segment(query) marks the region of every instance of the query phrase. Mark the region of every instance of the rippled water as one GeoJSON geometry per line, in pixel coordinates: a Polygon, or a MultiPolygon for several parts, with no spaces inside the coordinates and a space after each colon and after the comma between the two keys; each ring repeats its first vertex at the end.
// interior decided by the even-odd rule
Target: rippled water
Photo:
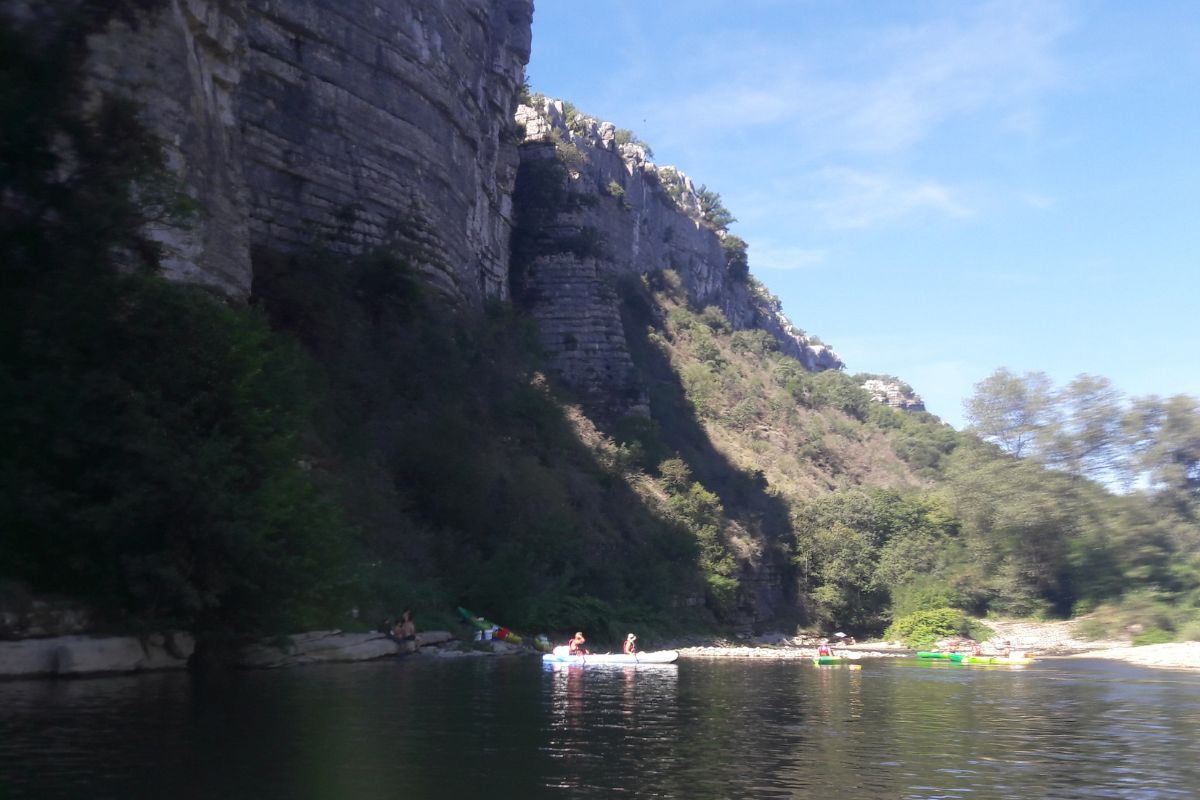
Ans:
{"type": "Polygon", "coordinates": [[[167,674],[77,681],[0,683],[0,798],[583,798],[619,795],[673,798],[803,798],[819,796],[885,798],[1200,798],[1200,676],[1088,661],[1046,661],[1018,670],[885,660],[864,662],[861,671],[796,662],[688,661],[665,667],[545,668],[534,659],[442,661],[411,659],[395,662],[202,676],[167,674]]]}

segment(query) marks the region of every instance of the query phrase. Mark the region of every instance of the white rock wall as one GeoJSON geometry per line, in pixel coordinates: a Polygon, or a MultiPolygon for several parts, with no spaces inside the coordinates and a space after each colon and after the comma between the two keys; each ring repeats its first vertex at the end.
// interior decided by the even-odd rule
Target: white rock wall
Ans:
{"type": "Polygon", "coordinates": [[[531,312],[539,320],[543,346],[556,369],[594,411],[611,418],[649,413],[645,393],[636,386],[628,345],[620,321],[620,300],[614,287],[621,276],[645,274],[664,269],[677,271],[691,302],[698,307],[719,306],[735,329],[764,328],[779,342],[780,349],[814,371],[843,367],[833,350],[812,343],[790,324],[776,301],[753,292],[744,281],[729,274],[719,234],[701,221],[699,200],[692,179],[670,167],[659,167],[648,160],[646,148],[636,143],[617,144],[615,125],[588,118],[566,119],[562,101],[541,98],[535,106],[519,106],[515,118],[526,134],[520,157],[528,162],[554,157],[553,143],[563,151],[574,148],[583,158],[567,157],[569,194],[576,199],[547,226],[550,235],[567,239],[589,229],[598,235],[602,252],[594,257],[560,252],[539,256],[520,278],[531,312]],[[662,187],[665,172],[683,189],[675,201],[662,187]]]}

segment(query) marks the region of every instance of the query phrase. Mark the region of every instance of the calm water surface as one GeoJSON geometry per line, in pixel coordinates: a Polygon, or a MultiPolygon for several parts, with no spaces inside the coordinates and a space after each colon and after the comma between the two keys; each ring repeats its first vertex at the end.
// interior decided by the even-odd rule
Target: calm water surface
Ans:
{"type": "Polygon", "coordinates": [[[1200,676],[1101,662],[1048,660],[1020,670],[920,664],[903,660],[865,661],[860,671],[795,662],[689,661],[666,667],[545,668],[534,659],[412,660],[201,676],[169,674],[73,681],[0,683],[0,798],[440,798],[587,798],[591,797],[744,798],[864,797],[869,798],[1200,798],[1200,676]]]}

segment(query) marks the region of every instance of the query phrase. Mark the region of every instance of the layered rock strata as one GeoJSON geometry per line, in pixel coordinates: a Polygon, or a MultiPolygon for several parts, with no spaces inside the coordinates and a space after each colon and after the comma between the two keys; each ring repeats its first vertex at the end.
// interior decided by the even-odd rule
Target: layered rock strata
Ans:
{"type": "MultiPolygon", "coordinates": [[[[90,37],[85,89],[136,99],[148,128],[162,140],[169,173],[198,208],[188,219],[161,220],[148,232],[164,246],[164,269],[171,278],[209,285],[236,298],[250,293],[254,248],[289,251],[318,245],[349,253],[376,247],[396,248],[410,258],[431,284],[456,300],[478,305],[487,297],[507,297],[511,192],[517,161],[512,109],[529,54],[533,0],[110,0],[125,13],[104,10],[108,23],[90,37]]],[[[2,11],[5,21],[39,35],[83,11],[96,17],[106,4],[98,0],[68,0],[54,5],[15,0],[2,11]]]]}
{"type": "Polygon", "coordinates": [[[251,0],[247,4],[247,52],[235,109],[242,129],[252,244],[288,249],[303,248],[318,240],[349,252],[375,246],[397,246],[411,256],[429,281],[449,296],[477,305],[486,297],[507,297],[511,190],[518,160],[511,115],[530,50],[532,0],[288,0],[251,0]]]}
{"type": "Polygon", "coordinates": [[[649,413],[645,395],[637,385],[621,319],[617,285],[624,276],[643,275],[666,269],[677,272],[691,304],[696,307],[719,306],[735,329],[761,328],[772,334],[783,351],[814,371],[842,367],[835,353],[798,332],[783,314],[777,300],[728,268],[721,232],[702,220],[700,197],[691,179],[673,168],[654,165],[644,145],[628,140],[621,142],[614,124],[566,113],[561,101],[540,98],[517,109],[516,120],[525,133],[521,154],[523,170],[534,170],[554,159],[563,165],[566,200],[551,218],[539,220],[539,245],[526,261],[514,258],[514,285],[520,287],[523,302],[540,323],[543,346],[556,370],[577,390],[592,411],[610,418],[649,413]]]}

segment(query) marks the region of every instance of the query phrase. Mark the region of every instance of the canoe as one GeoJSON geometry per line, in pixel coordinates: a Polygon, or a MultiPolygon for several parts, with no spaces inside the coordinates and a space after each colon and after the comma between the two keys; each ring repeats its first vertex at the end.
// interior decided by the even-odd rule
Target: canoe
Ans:
{"type": "Polygon", "coordinates": [[[834,665],[843,663],[847,661],[846,657],[838,656],[812,656],[812,662],[817,665],[834,665]]]}
{"type": "Polygon", "coordinates": [[[975,665],[1021,665],[1033,663],[1034,659],[1027,657],[981,656],[961,656],[957,663],[961,663],[975,665]]]}
{"type": "Polygon", "coordinates": [[[477,617],[463,607],[458,607],[457,610],[465,619],[470,624],[482,631],[493,631],[492,638],[506,641],[515,644],[522,644],[523,641],[521,637],[506,628],[496,625],[490,621],[481,617],[477,617]]]}
{"type": "Polygon", "coordinates": [[[463,607],[458,607],[457,610],[465,619],[470,624],[481,630],[489,630],[494,627],[493,623],[481,617],[477,617],[463,607]]]}
{"type": "Polygon", "coordinates": [[[1033,659],[1027,656],[975,656],[966,654],[935,652],[922,652],[917,652],[917,658],[925,660],[942,660],[954,663],[974,665],[1020,665],[1033,663],[1033,659]]]}
{"type": "Polygon", "coordinates": [[[675,662],[678,657],[678,652],[673,650],[639,653],[634,655],[620,654],[561,655],[551,653],[543,654],[543,663],[554,664],[592,665],[609,664],[625,664],[629,665],[644,664],[665,664],[675,662]]]}

